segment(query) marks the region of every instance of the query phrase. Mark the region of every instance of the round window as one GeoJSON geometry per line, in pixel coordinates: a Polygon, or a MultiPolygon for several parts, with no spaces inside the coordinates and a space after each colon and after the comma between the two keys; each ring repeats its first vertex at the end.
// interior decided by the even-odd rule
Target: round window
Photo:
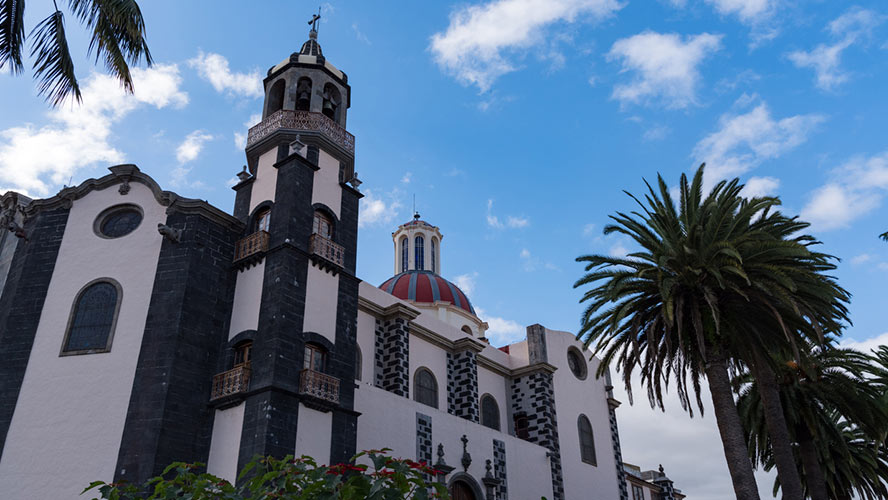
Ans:
{"type": "Polygon", "coordinates": [[[567,357],[568,365],[571,371],[578,379],[583,380],[587,377],[587,364],[584,357],[580,351],[574,347],[570,347],[567,353],[567,357]]]}
{"type": "Polygon", "coordinates": [[[133,205],[121,205],[106,210],[96,219],[96,233],[105,238],[116,238],[124,236],[134,231],[140,224],[143,218],[142,211],[137,207],[133,205]]]}

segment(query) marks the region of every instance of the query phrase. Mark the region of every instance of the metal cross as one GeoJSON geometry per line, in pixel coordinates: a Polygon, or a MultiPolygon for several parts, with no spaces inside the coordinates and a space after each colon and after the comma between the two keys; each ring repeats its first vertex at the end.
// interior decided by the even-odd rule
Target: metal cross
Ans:
{"type": "Polygon", "coordinates": [[[320,12],[321,14],[321,9],[319,6],[318,14],[314,14],[312,18],[308,23],[308,24],[312,26],[311,30],[317,32],[317,26],[318,22],[321,17],[320,12]]]}

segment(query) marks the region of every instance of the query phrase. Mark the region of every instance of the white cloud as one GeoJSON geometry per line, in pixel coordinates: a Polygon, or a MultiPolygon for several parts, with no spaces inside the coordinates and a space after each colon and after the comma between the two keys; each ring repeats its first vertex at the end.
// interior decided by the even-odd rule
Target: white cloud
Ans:
{"type": "Polygon", "coordinates": [[[869,261],[872,260],[873,256],[869,254],[861,254],[852,258],[850,261],[852,265],[858,265],[869,261]]]}
{"type": "Polygon", "coordinates": [[[759,22],[769,17],[774,13],[778,0],[706,0],[706,3],[711,4],[720,15],[735,15],[744,23],[750,24],[759,22]]]}
{"type": "Polygon", "coordinates": [[[368,45],[373,45],[369,39],[359,28],[358,23],[353,23],[352,28],[358,41],[359,41],[368,45]]]}
{"type": "Polygon", "coordinates": [[[751,177],[746,181],[742,192],[743,196],[751,198],[754,197],[770,196],[775,195],[780,184],[780,180],[773,177],[751,177]]]}
{"type": "Polygon", "coordinates": [[[888,189],[888,151],[871,157],[855,157],[831,172],[831,180],[814,191],[808,204],[802,210],[801,217],[810,222],[820,230],[829,230],[848,226],[855,219],[865,215],[879,206],[888,189]]]}
{"type": "Polygon", "coordinates": [[[593,223],[588,223],[590,224],[586,224],[583,228],[583,236],[590,236],[594,234],[596,230],[597,226],[593,223]]]}
{"type": "Polygon", "coordinates": [[[451,12],[449,25],[446,31],[433,34],[429,48],[437,64],[463,84],[476,86],[485,93],[497,78],[518,68],[514,59],[519,58],[535,45],[544,41],[548,26],[561,22],[573,22],[580,18],[600,19],[611,15],[623,7],[618,0],[494,0],[484,4],[466,6],[451,12]]]}
{"type": "Polygon", "coordinates": [[[869,354],[871,350],[884,345],[888,345],[888,331],[877,336],[861,340],[857,340],[845,338],[840,341],[840,346],[855,349],[869,354]]]}
{"type": "Polygon", "coordinates": [[[882,23],[885,17],[871,11],[857,7],[853,7],[847,11],[828,25],[827,30],[836,40],[831,44],[820,44],[809,51],[798,50],[787,54],[788,59],[800,68],[809,68],[814,70],[816,78],[816,86],[823,90],[828,91],[833,90],[850,79],[850,74],[841,68],[841,58],[844,51],[853,45],[865,41],[870,38],[875,27],[882,23]]]}
{"type": "Polygon", "coordinates": [[[656,126],[645,131],[642,137],[646,141],[657,141],[665,139],[671,130],[668,126],[656,126]]]}
{"type": "Polygon", "coordinates": [[[178,147],[176,151],[176,156],[178,163],[183,164],[192,161],[197,158],[203,148],[205,142],[212,140],[213,136],[202,130],[196,130],[187,135],[184,141],[178,147]]]}
{"type": "Polygon", "coordinates": [[[479,274],[476,270],[475,272],[468,273],[456,276],[452,280],[465,294],[470,295],[472,294],[475,288],[476,280],[479,274]]]}
{"type": "Polygon", "coordinates": [[[507,216],[506,225],[511,228],[523,228],[529,226],[529,219],[522,217],[507,216]]]}
{"type": "Polygon", "coordinates": [[[766,103],[762,102],[749,112],[742,114],[725,114],[720,117],[718,130],[702,139],[695,147],[692,154],[695,166],[706,161],[708,179],[719,180],[739,175],[754,168],[764,161],[774,159],[791,150],[804,142],[817,125],[824,121],[824,117],[814,114],[796,115],[776,120],[772,116],[766,103]]]}
{"type": "Polygon", "coordinates": [[[410,172],[406,172],[403,177],[402,176],[401,182],[405,184],[409,184],[411,182],[412,178],[412,173],[410,172]]]}
{"type": "Polygon", "coordinates": [[[250,116],[247,121],[243,124],[246,129],[242,132],[233,132],[235,149],[241,150],[245,149],[249,128],[250,128],[256,125],[261,121],[262,117],[261,113],[257,113],[250,116]]]}
{"type": "Polygon", "coordinates": [[[364,195],[359,204],[359,228],[380,225],[390,225],[403,206],[394,195],[389,195],[387,201],[377,196],[370,190],[364,190],[364,195]]]}
{"type": "Polygon", "coordinates": [[[528,227],[530,223],[529,219],[525,217],[513,216],[506,216],[505,223],[497,216],[493,214],[493,200],[488,198],[486,217],[487,225],[493,228],[500,229],[506,228],[517,229],[528,227]]]}
{"type": "Polygon", "coordinates": [[[149,69],[133,68],[132,73],[135,90],[135,95],[126,95],[116,79],[108,75],[95,73],[87,78],[82,88],[82,101],[80,105],[71,104],[48,112],[49,123],[39,127],[29,123],[0,131],[0,184],[5,188],[18,190],[31,196],[44,196],[50,193],[51,188],[60,186],[84,168],[100,163],[110,164],[123,162],[126,156],[109,142],[113,126],[130,113],[146,105],[160,109],[168,107],[181,108],[188,104],[188,94],[179,89],[182,81],[176,64],[157,64],[149,69]]]}
{"type": "Polygon", "coordinates": [[[629,249],[621,242],[616,242],[609,248],[608,252],[610,256],[614,257],[618,257],[622,258],[627,256],[629,253],[629,249]]]}
{"type": "Polygon", "coordinates": [[[515,321],[488,315],[486,311],[479,307],[474,307],[479,318],[488,323],[489,327],[485,335],[492,345],[499,347],[522,341],[526,336],[526,328],[515,321]]]}
{"type": "Polygon", "coordinates": [[[608,60],[619,60],[622,64],[621,72],[631,72],[635,75],[631,82],[615,86],[611,97],[620,101],[622,105],[655,102],[660,102],[668,108],[683,108],[697,103],[696,92],[700,78],[698,67],[703,60],[721,47],[721,36],[707,33],[682,38],[678,33],[663,34],[650,31],[615,41],[607,56],[608,60]]]}
{"type": "Polygon", "coordinates": [[[200,50],[196,57],[188,61],[189,65],[197,70],[200,77],[208,81],[218,93],[224,92],[228,94],[254,98],[263,96],[262,79],[258,70],[247,73],[232,72],[228,61],[224,56],[214,53],[206,54],[200,50]]]}

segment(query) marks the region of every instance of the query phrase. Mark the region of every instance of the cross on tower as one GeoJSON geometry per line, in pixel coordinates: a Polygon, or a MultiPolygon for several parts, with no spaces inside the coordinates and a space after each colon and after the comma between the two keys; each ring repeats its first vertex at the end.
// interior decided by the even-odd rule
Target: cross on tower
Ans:
{"type": "Polygon", "coordinates": [[[312,18],[308,23],[308,24],[312,26],[311,31],[313,31],[317,34],[317,28],[318,22],[321,17],[320,12],[321,12],[321,8],[319,6],[318,14],[314,14],[312,18]]]}

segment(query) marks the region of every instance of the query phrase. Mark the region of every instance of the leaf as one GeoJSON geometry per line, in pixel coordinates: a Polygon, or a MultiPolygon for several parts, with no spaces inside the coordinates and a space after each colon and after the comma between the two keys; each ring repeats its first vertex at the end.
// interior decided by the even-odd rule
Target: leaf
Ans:
{"type": "Polygon", "coordinates": [[[36,58],[34,62],[35,77],[39,80],[38,93],[53,105],[57,106],[70,96],[73,95],[77,102],[81,102],[81,93],[74,71],[74,67],[65,35],[63,13],[56,11],[36,26],[31,33],[32,37],[36,36],[32,45],[31,56],[36,58]]]}
{"type": "Polygon", "coordinates": [[[23,68],[22,57],[22,49],[25,40],[24,19],[25,0],[0,0],[0,70],[9,62],[13,73],[17,74],[22,72],[23,68]]]}

